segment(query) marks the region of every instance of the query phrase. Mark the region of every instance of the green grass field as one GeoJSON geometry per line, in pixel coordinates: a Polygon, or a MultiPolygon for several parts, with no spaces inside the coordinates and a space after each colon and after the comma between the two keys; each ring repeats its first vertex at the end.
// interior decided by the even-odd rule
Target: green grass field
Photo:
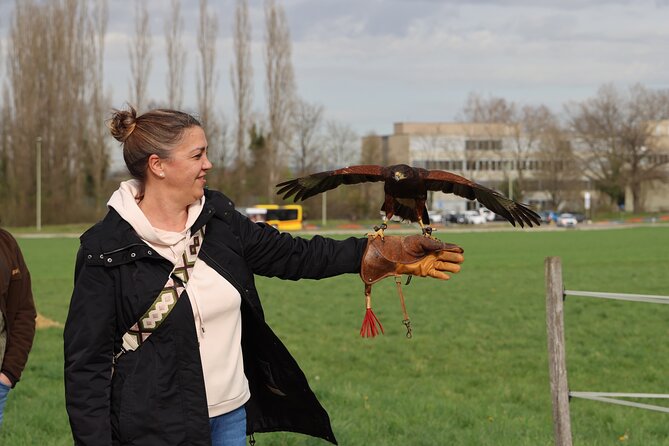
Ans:
{"type": "MultiPolygon", "coordinates": [[[[561,255],[566,289],[669,295],[669,225],[615,230],[532,231],[455,233],[440,231],[439,237],[464,246],[466,259],[462,272],[447,282],[416,278],[404,290],[415,336],[407,341],[394,282],[389,278],[374,287],[374,310],[383,323],[387,334],[369,341],[357,335],[364,311],[363,283],[354,275],[318,281],[286,282],[274,279],[257,279],[269,322],[295,355],[332,419],[334,431],[341,445],[550,445],[553,441],[545,330],[544,257],[561,255]]],[[[565,309],[569,377],[571,390],[653,393],[667,393],[669,357],[667,341],[669,306],[569,297],[565,309]]],[[[23,380],[10,395],[0,445],[72,445],[64,404],[62,378],[62,328],[39,329],[23,380]]],[[[570,403],[575,445],[669,445],[669,415],[577,399],[570,403]]],[[[76,239],[19,239],[32,274],[39,313],[64,323],[72,282],[73,260],[78,243],[76,239]]],[[[256,434],[259,445],[321,445],[322,441],[295,434],[256,434]]]]}

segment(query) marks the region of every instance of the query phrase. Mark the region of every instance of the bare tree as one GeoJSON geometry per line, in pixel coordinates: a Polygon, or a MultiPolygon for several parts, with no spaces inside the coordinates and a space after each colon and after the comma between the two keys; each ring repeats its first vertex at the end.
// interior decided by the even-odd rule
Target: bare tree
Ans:
{"type": "Polygon", "coordinates": [[[90,120],[89,124],[90,138],[90,143],[83,146],[88,148],[84,169],[88,174],[90,190],[97,209],[104,210],[103,202],[106,194],[104,186],[109,164],[106,142],[107,130],[104,123],[109,109],[110,99],[104,95],[104,45],[109,13],[107,0],[95,0],[90,29],[91,41],[88,47],[90,52],[89,57],[91,61],[89,65],[90,75],[90,90],[88,94],[90,101],[90,120]]]}
{"type": "MultiPolygon", "coordinates": [[[[302,176],[313,173],[318,170],[322,170],[321,165],[325,151],[323,145],[323,136],[320,131],[323,123],[323,106],[316,104],[312,104],[296,97],[293,116],[293,126],[292,130],[293,142],[288,152],[291,162],[291,166],[296,176],[302,176]]],[[[303,204],[305,218],[311,218],[315,215],[322,215],[323,206],[327,206],[327,194],[323,194],[320,200],[309,200],[303,204]]]]}
{"type": "Polygon", "coordinates": [[[550,129],[557,128],[555,115],[545,106],[541,105],[536,106],[530,105],[526,105],[517,109],[516,115],[511,118],[510,127],[513,144],[512,152],[516,173],[517,171],[516,186],[519,196],[522,197],[527,188],[527,177],[528,163],[531,158],[536,158],[541,149],[541,142],[546,139],[545,133],[550,129]]]}
{"type": "Polygon", "coordinates": [[[555,118],[552,112],[544,105],[535,106],[531,105],[521,106],[513,102],[509,102],[503,98],[493,97],[485,98],[475,93],[471,93],[462,111],[462,117],[468,122],[492,124],[489,128],[491,137],[500,138],[504,137],[507,141],[507,150],[497,151],[496,155],[504,158],[510,165],[505,171],[505,175],[515,170],[514,195],[522,197],[527,187],[527,169],[529,158],[539,152],[539,144],[543,137],[543,132],[550,127],[555,118]]]}
{"type": "Polygon", "coordinates": [[[216,62],[216,42],[218,31],[218,20],[215,14],[208,12],[207,0],[200,0],[200,13],[198,34],[197,39],[199,58],[197,84],[198,109],[200,118],[203,125],[211,146],[214,146],[218,140],[220,131],[216,122],[214,108],[214,100],[217,81],[217,75],[215,70],[216,62]]]}
{"type": "Polygon", "coordinates": [[[246,164],[247,134],[249,126],[252,103],[253,87],[253,71],[251,57],[251,27],[248,8],[248,0],[237,0],[233,35],[234,61],[231,67],[231,81],[234,97],[234,103],[237,119],[235,127],[235,161],[242,173],[246,164]]]}
{"type": "Polygon", "coordinates": [[[548,196],[548,209],[560,209],[565,202],[574,199],[581,189],[581,171],[577,163],[567,132],[562,128],[556,118],[547,124],[541,135],[540,145],[541,149],[538,155],[540,166],[538,174],[540,189],[546,192],[548,196]]]}
{"type": "Polygon", "coordinates": [[[249,167],[249,171],[255,173],[255,181],[249,182],[247,191],[251,196],[251,201],[260,202],[269,200],[265,195],[268,190],[268,179],[264,172],[268,172],[267,141],[266,132],[260,119],[254,119],[249,128],[249,167]]]}
{"type": "MultiPolygon", "coordinates": [[[[9,192],[7,178],[9,161],[8,157],[9,153],[9,128],[11,117],[9,106],[9,87],[5,84],[2,89],[2,101],[0,101],[0,188],[0,206],[4,203],[9,192]]],[[[0,71],[3,66],[4,53],[3,48],[0,44],[0,71]]],[[[0,213],[0,224],[2,224],[2,213],[0,213]]]]}
{"type": "Polygon", "coordinates": [[[151,67],[151,37],[150,32],[149,17],[145,1],[137,1],[135,12],[135,35],[133,40],[129,44],[129,50],[131,66],[131,96],[135,107],[140,113],[144,111],[145,104],[147,101],[146,95],[149,75],[151,67]]]}
{"type": "Polygon", "coordinates": [[[41,175],[43,188],[44,221],[53,223],[89,217],[84,198],[90,198],[86,158],[95,142],[90,133],[90,121],[93,85],[100,66],[93,55],[100,54],[85,0],[56,0],[46,3],[24,0],[15,4],[8,41],[7,77],[9,86],[5,101],[5,115],[11,122],[5,140],[11,167],[7,172],[7,186],[12,192],[3,200],[2,207],[12,209],[11,218],[13,224],[27,224],[34,216],[35,191],[35,175],[41,175]],[[37,137],[41,138],[42,168],[36,171],[35,163],[37,137]]]}
{"type": "Polygon", "coordinates": [[[326,127],[326,156],[330,164],[327,168],[341,168],[352,163],[352,161],[360,159],[360,139],[350,125],[332,120],[327,122],[326,127]]]}
{"type": "Polygon", "coordinates": [[[184,71],[186,63],[186,53],[182,41],[182,37],[184,25],[181,13],[181,6],[179,0],[172,0],[169,20],[165,22],[165,36],[167,56],[167,64],[168,68],[167,77],[168,104],[170,108],[179,109],[182,107],[183,94],[183,83],[184,71]]]}
{"type": "Polygon", "coordinates": [[[292,50],[289,30],[283,7],[276,4],[275,0],[267,0],[265,4],[265,23],[266,29],[265,46],[266,91],[269,132],[265,141],[268,160],[268,197],[274,197],[273,189],[278,180],[278,175],[282,166],[281,157],[286,145],[290,140],[290,129],[294,104],[295,84],[291,55],[292,50]]]}
{"type": "Polygon", "coordinates": [[[596,96],[579,103],[572,103],[567,108],[570,118],[570,127],[582,149],[576,151],[585,170],[585,174],[594,182],[596,187],[610,197],[614,205],[622,205],[625,201],[626,188],[630,189],[633,201],[632,206],[637,213],[643,211],[642,185],[652,180],[666,180],[666,167],[668,163],[666,157],[661,155],[656,132],[656,122],[668,116],[669,104],[667,92],[650,90],[640,85],[633,85],[626,93],[621,93],[614,85],[604,85],[599,90],[596,96]]]}
{"type": "Polygon", "coordinates": [[[5,157],[12,167],[6,171],[6,189],[14,192],[7,195],[2,207],[4,209],[13,209],[17,212],[11,216],[6,214],[2,215],[4,221],[15,224],[27,224],[34,215],[29,207],[34,203],[35,187],[25,179],[37,177],[33,168],[35,161],[35,140],[37,135],[39,110],[41,104],[39,88],[44,92],[44,88],[34,74],[30,77],[27,73],[39,73],[37,59],[46,56],[41,49],[42,36],[46,33],[47,20],[42,17],[42,10],[32,1],[20,2],[16,1],[8,38],[7,74],[8,87],[5,91],[5,115],[9,117],[13,128],[7,130],[5,146],[7,150],[5,157]],[[23,28],[33,30],[22,39],[20,33],[23,28]],[[14,149],[20,144],[27,149],[19,151],[14,149]]]}
{"type": "Polygon", "coordinates": [[[506,99],[497,97],[491,97],[487,98],[483,97],[479,94],[471,92],[468,96],[467,100],[457,120],[468,122],[483,123],[507,123],[511,121],[515,111],[515,105],[506,101],[506,99]]]}
{"type": "MultiPolygon", "coordinates": [[[[8,198],[10,194],[10,183],[9,179],[10,173],[10,155],[11,151],[10,142],[10,134],[12,118],[10,107],[10,95],[8,86],[6,84],[3,89],[3,101],[0,110],[0,197],[0,207],[6,208],[5,204],[8,202],[8,198]]],[[[0,212],[0,224],[3,224],[3,212],[0,212]]]]}
{"type": "Polygon", "coordinates": [[[222,113],[219,121],[219,152],[216,160],[222,168],[226,169],[230,167],[233,154],[233,145],[232,136],[230,130],[230,122],[226,115],[222,113]]]}
{"type": "MultiPolygon", "coordinates": [[[[357,194],[351,198],[357,217],[361,217],[379,219],[380,215],[379,203],[375,200],[383,194],[383,185],[379,182],[372,183],[362,183],[357,189],[357,194]]],[[[368,134],[362,140],[360,157],[355,160],[363,164],[379,164],[379,160],[383,158],[381,140],[376,134],[368,134]]]]}
{"type": "Polygon", "coordinates": [[[476,93],[470,93],[457,119],[463,122],[479,124],[475,126],[465,126],[464,130],[467,137],[462,164],[462,171],[465,176],[475,179],[478,172],[474,167],[478,161],[485,159],[496,158],[502,162],[503,168],[504,181],[498,186],[503,188],[511,183],[512,171],[512,166],[504,139],[507,139],[507,123],[511,122],[515,107],[504,98],[492,97],[486,98],[476,93]],[[483,149],[485,145],[490,145],[494,146],[483,149]],[[482,137],[487,139],[481,142],[482,137]]]}
{"type": "Polygon", "coordinates": [[[322,143],[317,136],[322,124],[323,112],[323,106],[316,104],[311,104],[305,101],[297,99],[294,116],[294,141],[292,153],[296,170],[296,174],[300,176],[310,173],[317,168],[323,154],[322,143]]]}

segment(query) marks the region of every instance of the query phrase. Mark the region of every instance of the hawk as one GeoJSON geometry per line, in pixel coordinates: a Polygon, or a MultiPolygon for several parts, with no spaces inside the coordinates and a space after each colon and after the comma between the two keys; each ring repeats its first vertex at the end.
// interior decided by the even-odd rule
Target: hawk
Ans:
{"type": "Polygon", "coordinates": [[[421,227],[423,234],[429,236],[432,231],[426,205],[427,191],[440,191],[477,201],[495,213],[503,217],[513,225],[528,226],[540,225],[540,216],[526,205],[514,201],[493,190],[451,172],[413,167],[403,164],[389,166],[369,165],[358,165],[317,173],[276,184],[278,195],[283,195],[283,200],[294,196],[294,202],[306,199],[318,194],[335,188],[342,184],[355,184],[367,182],[384,182],[385,197],[381,209],[385,214],[381,228],[375,228],[381,237],[387,226],[386,221],[394,216],[413,222],[417,222],[421,227]]]}

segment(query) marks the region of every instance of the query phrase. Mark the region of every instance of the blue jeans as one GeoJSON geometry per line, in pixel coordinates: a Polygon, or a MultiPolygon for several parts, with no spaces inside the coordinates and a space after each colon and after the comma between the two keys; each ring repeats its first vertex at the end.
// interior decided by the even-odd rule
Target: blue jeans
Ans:
{"type": "Polygon", "coordinates": [[[216,417],[210,418],[211,442],[212,446],[246,446],[246,412],[244,406],[233,411],[216,417]]]}
{"type": "Polygon", "coordinates": [[[11,389],[10,387],[0,382],[0,428],[3,420],[3,416],[5,404],[7,400],[7,397],[11,389]]]}

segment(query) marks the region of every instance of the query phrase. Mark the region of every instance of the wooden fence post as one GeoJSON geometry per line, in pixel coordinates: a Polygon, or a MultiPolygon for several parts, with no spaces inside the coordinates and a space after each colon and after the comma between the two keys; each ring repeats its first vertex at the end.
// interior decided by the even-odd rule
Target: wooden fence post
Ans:
{"type": "Polygon", "coordinates": [[[563,293],[562,270],[560,257],[546,257],[545,262],[547,336],[549,367],[553,414],[555,441],[555,446],[572,446],[572,441],[570,417],[564,330],[563,293]]]}

